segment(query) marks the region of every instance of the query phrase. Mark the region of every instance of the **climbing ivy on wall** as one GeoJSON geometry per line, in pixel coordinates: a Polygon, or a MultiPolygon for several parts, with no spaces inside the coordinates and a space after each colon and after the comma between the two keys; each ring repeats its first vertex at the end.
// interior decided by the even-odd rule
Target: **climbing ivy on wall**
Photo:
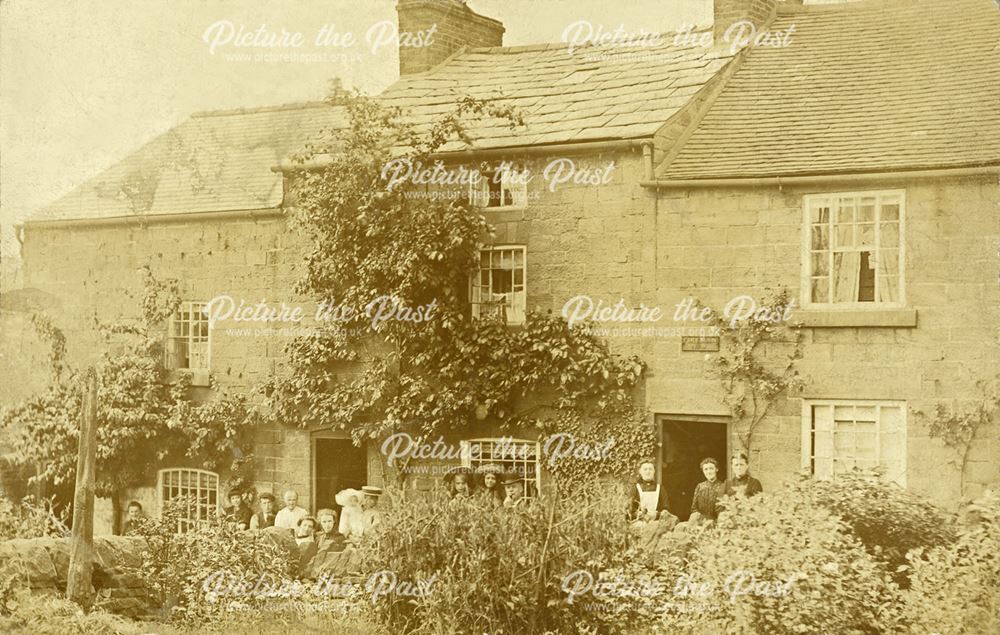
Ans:
{"type": "MultiPolygon", "coordinates": [[[[516,128],[522,122],[516,112],[487,101],[464,98],[434,124],[419,131],[405,122],[402,113],[361,96],[344,100],[352,121],[348,129],[329,133],[296,158],[302,168],[292,180],[292,223],[310,242],[298,290],[319,302],[361,308],[386,297],[401,314],[414,315],[423,310],[428,319],[374,321],[361,309],[350,319],[316,325],[318,335],[296,339],[288,347],[285,368],[265,386],[276,420],[351,431],[358,442],[404,431],[430,439],[482,419],[510,428],[549,430],[572,421],[595,420],[624,440],[634,428],[649,431],[649,422],[634,417],[633,395],[645,368],[640,358],[615,356],[606,344],[555,315],[529,311],[524,326],[510,327],[494,316],[472,320],[468,294],[469,280],[477,265],[480,246],[491,241],[493,229],[464,196],[466,184],[458,187],[454,197],[415,197],[412,188],[389,187],[384,167],[392,160],[430,168],[436,164],[435,152],[452,139],[468,139],[467,122],[478,119],[516,128]]],[[[648,453],[651,441],[645,440],[632,453],[648,453]]],[[[623,455],[632,451],[623,444],[617,451],[623,455]]],[[[623,462],[635,462],[630,453],[623,462]]]]}
{"type": "Polygon", "coordinates": [[[929,435],[942,441],[954,454],[952,462],[959,471],[960,479],[960,491],[964,496],[967,467],[971,450],[977,438],[982,440],[984,431],[1000,419],[1000,376],[992,381],[980,380],[974,382],[979,396],[970,404],[961,405],[957,403],[936,402],[929,413],[923,410],[918,410],[914,413],[926,420],[929,435]]]}
{"type": "Polygon", "coordinates": [[[802,356],[802,334],[799,325],[786,319],[793,302],[787,289],[781,289],[764,298],[752,313],[740,319],[731,319],[724,311],[712,310],[709,319],[721,338],[719,355],[706,355],[710,373],[719,380],[724,402],[730,411],[735,433],[744,451],[749,453],[755,432],[780,398],[803,383],[796,368],[802,356]]]}

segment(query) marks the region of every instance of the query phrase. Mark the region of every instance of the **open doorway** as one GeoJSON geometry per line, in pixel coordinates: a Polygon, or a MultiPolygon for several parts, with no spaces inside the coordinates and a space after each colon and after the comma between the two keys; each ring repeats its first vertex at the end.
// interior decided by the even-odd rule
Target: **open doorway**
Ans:
{"type": "Polygon", "coordinates": [[[662,438],[660,482],[666,487],[670,512],[683,521],[689,518],[694,489],[704,478],[700,468],[700,462],[707,457],[715,458],[719,464],[719,479],[724,480],[727,476],[728,461],[727,452],[728,425],[723,418],[708,417],[704,419],[696,418],[677,418],[665,417],[660,420],[662,438]]]}
{"type": "Polygon", "coordinates": [[[313,437],[313,511],[325,508],[336,509],[339,518],[341,511],[335,500],[335,495],[341,490],[350,488],[359,489],[367,483],[367,451],[364,445],[356,447],[349,438],[335,438],[313,437]]]}

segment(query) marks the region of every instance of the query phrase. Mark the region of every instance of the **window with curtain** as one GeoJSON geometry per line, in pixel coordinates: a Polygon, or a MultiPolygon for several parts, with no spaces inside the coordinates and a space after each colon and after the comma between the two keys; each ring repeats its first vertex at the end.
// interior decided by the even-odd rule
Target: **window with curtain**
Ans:
{"type": "Polygon", "coordinates": [[[472,315],[474,319],[499,314],[509,324],[523,324],[525,320],[526,302],[526,249],[522,246],[498,246],[481,250],[479,268],[472,282],[471,293],[472,315]]]}
{"type": "Polygon", "coordinates": [[[208,370],[210,365],[209,350],[209,320],[204,311],[206,302],[183,302],[169,321],[167,344],[165,352],[167,368],[189,370],[208,370]]]}
{"type": "Polygon", "coordinates": [[[805,197],[806,226],[803,282],[804,286],[804,305],[899,305],[903,303],[904,278],[902,232],[904,217],[904,191],[812,195],[805,197]]]}
{"type": "Polygon", "coordinates": [[[837,400],[833,401],[810,401],[806,403],[803,425],[803,463],[817,479],[836,479],[837,475],[856,469],[884,468],[886,479],[906,486],[906,435],[905,402],[891,402],[837,400]]]}

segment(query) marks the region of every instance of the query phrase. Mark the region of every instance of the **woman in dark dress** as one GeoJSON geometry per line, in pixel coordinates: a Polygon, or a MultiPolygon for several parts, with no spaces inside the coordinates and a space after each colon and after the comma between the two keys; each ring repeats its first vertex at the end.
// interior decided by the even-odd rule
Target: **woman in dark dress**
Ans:
{"type": "Polygon", "coordinates": [[[693,496],[690,520],[694,523],[714,522],[718,515],[718,501],[725,493],[726,483],[718,481],[718,462],[713,458],[706,458],[701,461],[700,467],[706,479],[696,486],[693,496]]]}
{"type": "Polygon", "coordinates": [[[749,475],[748,470],[748,462],[747,455],[740,451],[733,455],[731,464],[732,470],[731,476],[726,481],[725,494],[728,496],[736,496],[751,497],[763,492],[762,486],[759,480],[749,475]]]}

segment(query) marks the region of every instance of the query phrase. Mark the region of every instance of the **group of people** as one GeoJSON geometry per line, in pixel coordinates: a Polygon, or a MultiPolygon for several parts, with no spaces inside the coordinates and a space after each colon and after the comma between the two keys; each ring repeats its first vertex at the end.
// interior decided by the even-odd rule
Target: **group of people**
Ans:
{"type": "Polygon", "coordinates": [[[452,501],[475,499],[482,501],[489,509],[506,508],[516,508],[526,503],[525,492],[534,486],[521,475],[515,472],[506,472],[498,464],[485,464],[474,470],[470,468],[454,468],[445,475],[444,482],[452,501]]]}
{"type": "MultiPolygon", "coordinates": [[[[326,546],[334,550],[341,550],[348,544],[358,542],[378,524],[381,518],[378,503],[383,490],[377,486],[365,485],[360,490],[352,489],[343,490],[336,495],[335,500],[343,509],[338,521],[338,512],[331,508],[320,509],[312,516],[307,509],[298,505],[298,494],[294,489],[285,490],[282,499],[284,506],[278,509],[275,496],[270,493],[263,493],[258,496],[259,511],[254,512],[248,503],[245,491],[232,488],[228,493],[229,505],[222,510],[221,519],[235,530],[241,531],[277,527],[292,530],[299,545],[316,542],[318,546],[326,546]]],[[[138,530],[143,514],[142,505],[137,501],[131,501],[127,507],[127,514],[122,533],[127,535],[138,530]]]]}
{"type": "MultiPolygon", "coordinates": [[[[717,519],[720,509],[720,500],[725,496],[736,496],[751,497],[764,492],[760,481],[749,474],[749,465],[747,455],[739,451],[731,457],[731,476],[724,481],[719,480],[719,464],[715,458],[708,457],[701,460],[700,467],[705,479],[696,486],[693,495],[688,522],[692,524],[711,523],[717,519]]],[[[655,463],[651,460],[645,460],[639,465],[638,478],[631,492],[630,507],[630,519],[637,521],[652,521],[672,519],[675,524],[678,518],[669,512],[666,490],[655,478],[655,463]]]]}
{"type": "Polygon", "coordinates": [[[261,494],[258,498],[260,509],[254,514],[246,503],[244,493],[238,489],[230,490],[228,497],[231,505],[223,510],[223,519],[239,530],[279,527],[294,530],[298,542],[308,542],[326,536],[326,540],[333,541],[334,537],[331,532],[337,533],[344,542],[357,542],[380,522],[380,513],[377,507],[383,489],[366,484],[360,490],[352,489],[343,490],[335,496],[336,503],[343,508],[338,522],[338,514],[333,508],[324,508],[311,515],[308,510],[298,505],[298,493],[291,489],[285,491],[282,498],[284,505],[281,509],[275,509],[275,495],[268,493],[261,494]]]}

